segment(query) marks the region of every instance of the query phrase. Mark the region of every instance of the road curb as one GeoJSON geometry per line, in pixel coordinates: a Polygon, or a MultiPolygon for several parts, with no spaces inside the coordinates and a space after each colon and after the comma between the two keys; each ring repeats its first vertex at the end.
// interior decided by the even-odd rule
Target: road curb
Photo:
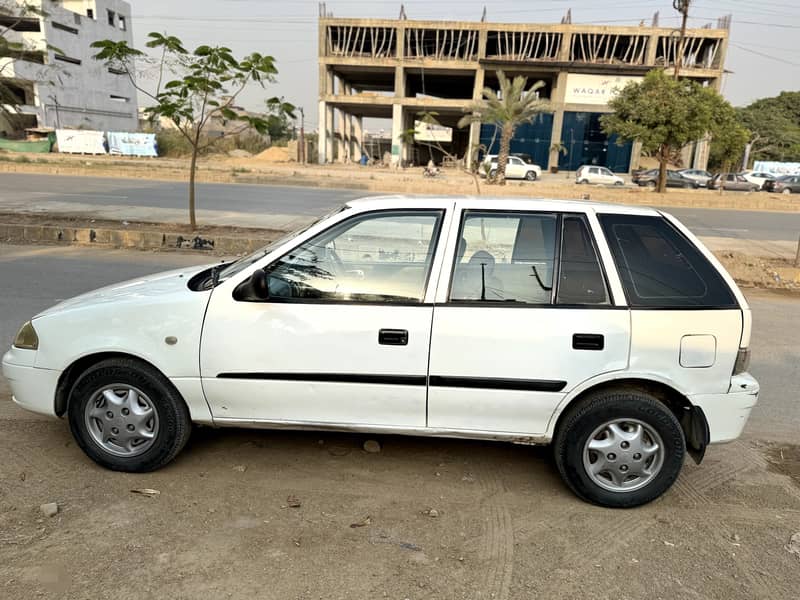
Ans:
{"type": "Polygon", "coordinates": [[[147,250],[186,249],[236,255],[250,253],[267,244],[280,232],[265,230],[263,237],[221,236],[193,236],[186,234],[156,231],[62,226],[55,225],[6,224],[0,223],[0,240],[9,243],[35,243],[90,246],[147,250]]]}

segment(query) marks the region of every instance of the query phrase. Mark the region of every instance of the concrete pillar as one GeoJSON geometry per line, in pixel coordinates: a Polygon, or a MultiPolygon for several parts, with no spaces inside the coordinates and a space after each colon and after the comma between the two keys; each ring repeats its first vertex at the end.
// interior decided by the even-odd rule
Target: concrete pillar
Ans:
{"type": "Polygon", "coordinates": [[[392,129],[391,151],[392,159],[392,165],[398,167],[406,151],[405,147],[406,145],[402,139],[404,123],[404,115],[403,106],[398,103],[393,104],[392,129]]]}
{"type": "Polygon", "coordinates": [[[354,161],[360,160],[363,153],[364,153],[363,136],[363,117],[359,116],[352,116],[352,126],[351,133],[352,131],[351,156],[354,161]]]}
{"type": "Polygon", "coordinates": [[[654,34],[649,36],[647,50],[645,56],[645,64],[648,66],[654,66],[656,61],[656,54],[659,44],[660,34],[654,34]]]}
{"type": "MultiPolygon", "coordinates": [[[[560,71],[557,76],[551,92],[551,103],[554,109],[554,115],[551,133],[551,146],[547,168],[557,167],[562,155],[558,150],[553,148],[553,144],[558,144],[562,139],[562,135],[565,100],[567,87],[566,83],[568,74],[564,71],[560,71]]],[[[572,156],[567,158],[571,160],[572,156]]]]}
{"type": "MultiPolygon", "coordinates": [[[[469,137],[465,163],[468,168],[471,165],[477,160],[480,141],[480,135],[481,123],[472,123],[470,126],[469,137]]],[[[473,92],[473,100],[477,101],[482,98],[482,92],[485,82],[485,71],[481,66],[476,70],[473,92]]],[[[485,52],[485,39],[483,45],[485,52]]]]}
{"type": "Polygon", "coordinates": [[[337,150],[336,157],[336,161],[342,163],[346,161],[345,142],[345,131],[346,113],[341,109],[336,109],[336,146],[337,150]]]}
{"type": "Polygon", "coordinates": [[[710,139],[707,136],[695,144],[695,148],[692,168],[697,169],[705,170],[707,169],[710,150],[710,139]]]}
{"type": "Polygon", "coordinates": [[[331,156],[327,152],[329,137],[329,131],[327,127],[327,121],[328,107],[325,101],[319,101],[318,118],[318,146],[317,150],[318,154],[318,164],[325,164],[330,157],[331,156]]]}
{"type": "Polygon", "coordinates": [[[325,149],[326,162],[332,163],[334,159],[334,134],[333,130],[334,116],[334,108],[328,104],[325,114],[325,127],[327,134],[325,149]]]}
{"type": "Polygon", "coordinates": [[[639,168],[640,164],[642,149],[642,143],[637,140],[632,143],[630,170],[631,172],[639,168]]]}

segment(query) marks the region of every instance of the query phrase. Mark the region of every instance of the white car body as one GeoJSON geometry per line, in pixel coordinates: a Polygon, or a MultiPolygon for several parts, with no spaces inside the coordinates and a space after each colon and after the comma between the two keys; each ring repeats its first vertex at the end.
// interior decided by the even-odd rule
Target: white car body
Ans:
{"type": "Polygon", "coordinates": [[[348,202],[347,208],[236,266],[212,289],[193,291],[188,283],[205,269],[187,269],[140,278],[62,302],[31,320],[39,339],[38,350],[11,347],[1,362],[17,405],[48,416],[64,416],[75,371],[103,358],[126,355],[152,365],[175,386],[195,423],[214,426],[337,430],[503,440],[519,443],[550,443],[563,412],[586,393],[613,383],[656,386],[680,397],[688,410],[700,411],[709,435],[698,444],[726,442],[738,438],[758,397],[758,383],[746,372],[732,374],[741,350],[750,346],[751,313],[745,298],[714,256],[676,219],[653,209],[580,202],[545,200],[382,197],[348,202]],[[376,225],[398,213],[404,219],[435,218],[427,253],[427,276],[385,249],[378,260],[357,250],[367,269],[393,269],[394,261],[410,287],[421,286],[418,301],[359,301],[358,288],[372,280],[360,269],[349,269],[332,282],[340,300],[272,297],[262,302],[237,300],[235,292],[259,270],[276,263],[300,271],[303,243],[355,222],[376,225]],[[633,307],[602,225],[616,220],[661,224],[692,245],[731,296],[725,306],[633,307]],[[584,225],[602,269],[604,283],[583,284],[570,292],[570,240],[562,241],[564,259],[515,261],[516,249],[530,241],[518,231],[510,253],[504,254],[503,228],[510,217],[521,214],[526,223],[584,225]],[[487,284],[484,261],[480,263],[481,292],[477,298],[459,290],[455,273],[467,272],[485,241],[495,257],[487,284]],[[523,296],[512,287],[521,282],[544,299],[541,304],[524,304],[507,297],[490,300],[487,293],[523,296]],[[483,235],[477,228],[461,231],[460,223],[491,210],[483,235]],[[557,284],[534,286],[534,276],[557,284]],[[590,305],[575,304],[575,298],[589,298],[590,305]]]}
{"type": "Polygon", "coordinates": [[[696,181],[702,186],[707,186],[708,182],[711,180],[712,176],[708,171],[697,169],[683,169],[678,172],[688,178],[696,181]]]}
{"type": "Polygon", "coordinates": [[[754,183],[758,185],[763,189],[765,182],[769,180],[776,179],[775,176],[765,172],[761,172],[748,170],[740,173],[748,182],[754,183]]]}
{"type": "MultiPolygon", "coordinates": [[[[508,157],[505,175],[506,179],[531,179],[529,173],[533,173],[535,176],[533,180],[537,180],[541,178],[542,171],[540,166],[523,161],[521,158],[512,155],[508,157]]],[[[482,173],[484,176],[496,169],[498,164],[496,155],[487,155],[485,159],[481,164],[482,168],[482,173]]]]}
{"type": "Polygon", "coordinates": [[[584,165],[579,168],[576,173],[576,183],[581,184],[619,185],[624,185],[624,180],[607,168],[602,166],[596,166],[584,165]]]}

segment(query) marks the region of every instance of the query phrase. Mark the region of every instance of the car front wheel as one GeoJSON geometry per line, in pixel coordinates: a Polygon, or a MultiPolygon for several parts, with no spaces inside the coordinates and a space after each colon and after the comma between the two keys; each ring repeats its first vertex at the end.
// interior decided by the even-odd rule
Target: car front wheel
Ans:
{"type": "Polygon", "coordinates": [[[184,401],[166,378],[153,367],[136,360],[122,358],[105,360],[91,367],[80,376],[73,389],[68,408],[70,429],[82,450],[97,463],[112,470],[131,472],[145,472],[157,469],[167,464],[177,455],[187,442],[191,431],[191,419],[184,401]]]}
{"type": "Polygon", "coordinates": [[[669,408],[649,394],[637,390],[613,389],[595,393],[564,415],[554,441],[555,460],[561,476],[570,488],[582,499],[605,507],[628,508],[648,503],[663,494],[676,480],[682,466],[685,453],[685,442],[681,426],[669,408]]]}
{"type": "Polygon", "coordinates": [[[528,171],[525,176],[525,179],[529,181],[536,181],[537,177],[536,172],[532,171],[528,171]]]}
{"type": "Polygon", "coordinates": [[[782,192],[782,194],[789,195],[792,193],[791,189],[789,188],[785,188],[782,192]]]}

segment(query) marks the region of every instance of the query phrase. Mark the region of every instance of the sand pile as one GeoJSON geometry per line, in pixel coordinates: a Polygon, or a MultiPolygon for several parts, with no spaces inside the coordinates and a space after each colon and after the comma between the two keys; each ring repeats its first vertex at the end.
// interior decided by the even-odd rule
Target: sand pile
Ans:
{"type": "Polygon", "coordinates": [[[252,157],[256,160],[267,162],[289,162],[290,160],[288,149],[284,147],[273,146],[252,157]]]}

